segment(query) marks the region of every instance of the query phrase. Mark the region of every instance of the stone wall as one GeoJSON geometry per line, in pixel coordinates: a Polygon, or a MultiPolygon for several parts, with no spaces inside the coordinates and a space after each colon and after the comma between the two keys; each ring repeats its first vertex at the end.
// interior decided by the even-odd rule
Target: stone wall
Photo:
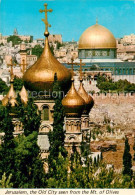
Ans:
{"type": "Polygon", "coordinates": [[[127,131],[131,131],[135,130],[135,94],[128,93],[126,94],[122,93],[118,94],[114,93],[116,94],[106,93],[108,94],[93,94],[93,96],[92,96],[95,102],[95,104],[93,108],[90,113],[90,121],[99,124],[103,124],[105,119],[105,118],[110,119],[116,129],[127,130],[127,131]]]}

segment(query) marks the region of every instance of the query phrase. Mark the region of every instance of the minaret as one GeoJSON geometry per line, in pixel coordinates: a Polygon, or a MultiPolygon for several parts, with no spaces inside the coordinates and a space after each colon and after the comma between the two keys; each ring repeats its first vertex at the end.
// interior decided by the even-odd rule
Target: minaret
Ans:
{"type": "MultiPolygon", "coordinates": [[[[23,70],[23,66],[26,65],[27,65],[27,54],[26,45],[23,41],[20,46],[20,53],[19,51],[20,55],[20,58],[21,70],[23,70]]],[[[25,69],[26,71],[26,68],[25,69]]]]}
{"type": "Polygon", "coordinates": [[[71,78],[72,83],[71,87],[66,96],[63,98],[62,103],[64,107],[65,115],[65,128],[66,132],[65,143],[65,147],[70,155],[72,153],[72,149],[74,145],[79,153],[80,153],[80,148],[82,140],[81,123],[81,115],[84,108],[85,103],[83,99],[78,93],[75,88],[74,84],[73,73],[73,69],[72,72],[72,80],[71,78]]]}

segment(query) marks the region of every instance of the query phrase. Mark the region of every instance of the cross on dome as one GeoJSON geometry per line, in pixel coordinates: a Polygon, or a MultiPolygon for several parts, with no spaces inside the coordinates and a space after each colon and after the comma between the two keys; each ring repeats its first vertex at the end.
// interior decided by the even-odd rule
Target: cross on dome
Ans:
{"type": "Polygon", "coordinates": [[[45,26],[45,30],[44,34],[45,36],[49,36],[48,27],[52,27],[51,26],[48,22],[47,14],[48,12],[52,12],[54,10],[50,9],[47,9],[47,5],[49,4],[46,3],[44,4],[45,8],[44,10],[40,9],[39,12],[41,13],[45,12],[45,19],[42,19],[43,23],[44,21],[45,26]]]}

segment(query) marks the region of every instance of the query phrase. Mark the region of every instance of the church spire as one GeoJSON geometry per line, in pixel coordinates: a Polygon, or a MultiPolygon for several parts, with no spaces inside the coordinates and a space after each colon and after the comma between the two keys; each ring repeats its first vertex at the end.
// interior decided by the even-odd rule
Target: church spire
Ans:
{"type": "Polygon", "coordinates": [[[51,26],[48,22],[47,14],[48,12],[52,12],[54,10],[50,9],[47,9],[47,5],[49,4],[46,3],[44,4],[45,8],[44,10],[40,9],[39,12],[41,13],[45,12],[45,19],[42,19],[42,20],[45,24],[45,30],[44,34],[47,38],[49,35],[48,27],[52,27],[51,26]]]}

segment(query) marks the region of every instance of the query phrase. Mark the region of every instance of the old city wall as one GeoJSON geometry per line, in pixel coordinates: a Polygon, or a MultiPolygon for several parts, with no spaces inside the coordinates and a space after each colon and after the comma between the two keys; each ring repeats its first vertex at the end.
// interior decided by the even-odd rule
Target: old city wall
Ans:
{"type": "Polygon", "coordinates": [[[95,102],[95,104],[108,104],[112,103],[117,104],[125,104],[123,103],[135,104],[135,93],[102,93],[98,94],[99,93],[91,95],[93,98],[95,102]]]}

